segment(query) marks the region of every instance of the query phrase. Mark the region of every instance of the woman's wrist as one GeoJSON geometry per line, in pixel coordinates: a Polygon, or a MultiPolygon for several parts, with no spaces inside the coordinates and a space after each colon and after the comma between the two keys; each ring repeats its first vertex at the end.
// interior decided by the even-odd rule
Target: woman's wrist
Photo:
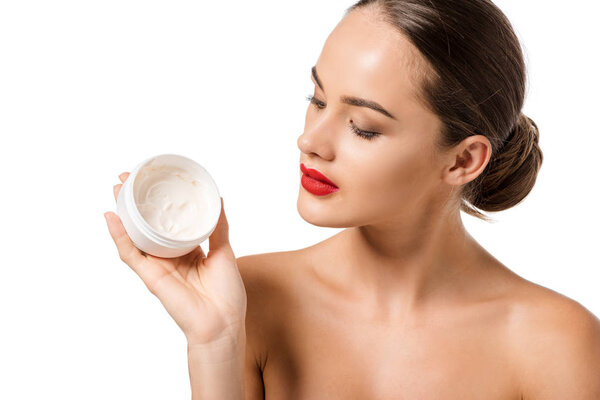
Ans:
{"type": "Polygon", "coordinates": [[[191,388],[192,392],[192,400],[203,399],[244,400],[244,371],[246,338],[244,329],[224,336],[214,341],[205,343],[192,340],[188,340],[188,362],[191,388]]]}
{"type": "Polygon", "coordinates": [[[225,362],[245,355],[245,343],[246,341],[245,330],[241,330],[232,334],[228,334],[218,339],[206,343],[189,338],[187,340],[188,355],[191,356],[198,357],[199,361],[203,360],[207,363],[216,363],[225,362]]]}

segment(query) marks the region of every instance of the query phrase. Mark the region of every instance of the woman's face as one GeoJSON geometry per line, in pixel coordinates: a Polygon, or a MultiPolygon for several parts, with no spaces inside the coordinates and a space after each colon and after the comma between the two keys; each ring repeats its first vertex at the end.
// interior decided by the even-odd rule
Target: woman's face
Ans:
{"type": "Polygon", "coordinates": [[[301,152],[300,160],[307,168],[318,169],[340,189],[327,195],[314,195],[301,184],[297,205],[300,215],[309,223],[320,226],[337,227],[359,226],[409,217],[423,216],[442,195],[441,175],[443,167],[434,147],[441,124],[438,117],[417,102],[414,70],[418,70],[417,51],[406,39],[385,23],[377,20],[368,10],[355,10],[346,16],[328,37],[316,64],[311,77],[315,85],[314,97],[307,109],[304,132],[296,141],[301,152]],[[343,97],[361,98],[378,104],[389,114],[342,101],[343,97]],[[369,139],[358,136],[354,128],[379,133],[369,139]]]}

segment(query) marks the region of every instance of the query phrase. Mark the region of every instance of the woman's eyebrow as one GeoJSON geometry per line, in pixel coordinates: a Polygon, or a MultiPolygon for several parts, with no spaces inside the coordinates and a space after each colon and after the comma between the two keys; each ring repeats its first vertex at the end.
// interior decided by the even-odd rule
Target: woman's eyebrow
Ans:
{"type": "MultiPolygon", "coordinates": [[[[340,101],[347,104],[362,107],[367,107],[379,112],[388,117],[397,120],[394,116],[379,104],[373,101],[361,98],[350,96],[344,96],[344,95],[340,97],[340,101]]],[[[313,66],[311,70],[313,79],[322,91],[324,91],[324,88],[319,78],[316,70],[316,66],[313,66]]]]}
{"type": "Polygon", "coordinates": [[[316,70],[316,66],[313,66],[311,70],[312,72],[312,76],[316,82],[316,83],[324,92],[324,89],[318,77],[316,70]]]}

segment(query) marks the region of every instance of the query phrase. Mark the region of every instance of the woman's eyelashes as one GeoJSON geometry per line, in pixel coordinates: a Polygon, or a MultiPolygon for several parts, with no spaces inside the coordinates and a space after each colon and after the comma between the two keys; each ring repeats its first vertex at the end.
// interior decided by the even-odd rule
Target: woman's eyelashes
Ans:
{"type": "MultiPolygon", "coordinates": [[[[364,139],[370,140],[381,134],[377,132],[366,131],[359,129],[350,119],[349,126],[353,133],[360,137],[364,139]]],[[[310,103],[315,105],[316,109],[319,110],[323,109],[326,105],[321,101],[315,98],[314,95],[308,95],[306,98],[310,103]]]]}

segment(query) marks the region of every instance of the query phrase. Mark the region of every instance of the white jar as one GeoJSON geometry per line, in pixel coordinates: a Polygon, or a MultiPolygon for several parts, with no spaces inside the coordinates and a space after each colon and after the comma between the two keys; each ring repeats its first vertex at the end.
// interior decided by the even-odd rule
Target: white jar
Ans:
{"type": "Polygon", "coordinates": [[[117,200],[117,213],[121,219],[124,227],[135,246],[146,253],[163,258],[172,258],[187,254],[207,239],[216,227],[221,211],[221,198],[214,180],[203,167],[191,159],[175,154],[162,154],[145,160],[133,169],[121,188],[117,200]]]}

